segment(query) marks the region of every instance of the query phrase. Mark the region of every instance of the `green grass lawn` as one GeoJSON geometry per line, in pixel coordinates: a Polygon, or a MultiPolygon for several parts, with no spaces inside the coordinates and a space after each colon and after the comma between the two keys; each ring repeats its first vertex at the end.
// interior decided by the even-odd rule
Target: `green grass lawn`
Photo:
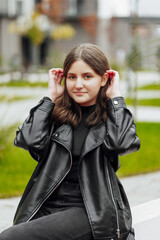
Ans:
{"type": "MultiPolygon", "coordinates": [[[[36,161],[31,158],[28,152],[22,149],[18,148],[13,145],[16,129],[17,131],[18,123],[17,126],[10,127],[9,129],[2,129],[0,133],[0,198],[2,198],[21,195],[36,165],[36,161]]],[[[160,123],[137,123],[137,133],[141,141],[141,147],[139,151],[126,156],[120,157],[121,167],[118,172],[118,176],[121,177],[133,175],[155,171],[160,170],[159,142],[160,130],[160,123]]]]}
{"type": "Polygon", "coordinates": [[[15,80],[17,81],[12,80],[12,81],[5,83],[0,83],[0,86],[15,87],[46,87],[48,86],[48,82],[32,82],[34,83],[24,80],[15,80]]]}
{"type": "MultiPolygon", "coordinates": [[[[138,99],[137,101],[137,105],[140,106],[151,106],[160,107],[160,98],[156,99],[138,99]]],[[[127,105],[133,105],[133,99],[127,98],[125,98],[125,101],[127,105]]]]}
{"type": "Polygon", "coordinates": [[[7,197],[16,196],[21,195],[30,177],[32,172],[36,165],[36,161],[33,160],[30,156],[28,152],[22,149],[16,147],[15,148],[13,144],[15,136],[15,130],[16,132],[18,126],[13,126],[8,129],[4,129],[0,131],[0,185],[0,198],[7,197]]]}
{"type": "Polygon", "coordinates": [[[160,127],[160,123],[142,123],[138,122],[137,125],[137,134],[139,137],[141,142],[141,146],[139,150],[139,151],[136,152],[125,156],[120,157],[121,165],[121,167],[118,172],[118,176],[121,177],[133,175],[155,171],[160,170],[160,156],[159,151],[160,147],[159,145],[160,127]]]}
{"type": "Polygon", "coordinates": [[[6,102],[19,101],[33,98],[34,97],[26,96],[13,96],[1,95],[0,98],[0,102],[6,102]]]}
{"type": "Polygon", "coordinates": [[[140,87],[139,90],[160,90],[160,81],[158,82],[156,82],[153,84],[148,85],[140,87]]]}

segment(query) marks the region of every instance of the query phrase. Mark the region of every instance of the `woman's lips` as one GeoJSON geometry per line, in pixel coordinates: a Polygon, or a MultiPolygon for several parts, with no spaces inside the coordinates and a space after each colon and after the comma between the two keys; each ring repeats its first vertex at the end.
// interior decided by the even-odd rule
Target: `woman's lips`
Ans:
{"type": "Polygon", "coordinates": [[[86,93],[87,92],[74,92],[75,94],[80,96],[86,93]]]}

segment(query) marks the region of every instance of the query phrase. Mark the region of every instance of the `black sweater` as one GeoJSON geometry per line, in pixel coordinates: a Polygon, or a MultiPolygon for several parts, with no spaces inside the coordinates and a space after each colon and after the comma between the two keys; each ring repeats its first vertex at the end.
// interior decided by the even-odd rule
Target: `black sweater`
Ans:
{"type": "Polygon", "coordinates": [[[70,182],[78,182],[78,169],[79,161],[81,153],[82,148],[86,137],[89,130],[85,123],[88,116],[94,111],[95,107],[95,105],[91,105],[93,106],[81,107],[82,115],[82,119],[76,128],[74,128],[73,133],[73,143],[72,154],[73,158],[72,167],[70,171],[66,177],[65,180],[69,181],[70,182]]]}

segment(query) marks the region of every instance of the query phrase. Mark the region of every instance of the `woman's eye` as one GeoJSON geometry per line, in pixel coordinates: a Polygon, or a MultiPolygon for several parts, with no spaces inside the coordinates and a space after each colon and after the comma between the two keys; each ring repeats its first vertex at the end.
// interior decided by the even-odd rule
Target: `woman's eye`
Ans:
{"type": "Polygon", "coordinates": [[[93,76],[90,75],[87,75],[86,74],[85,79],[89,79],[93,76]]]}
{"type": "Polygon", "coordinates": [[[76,79],[75,78],[75,76],[69,76],[68,78],[72,80],[76,79]]]}

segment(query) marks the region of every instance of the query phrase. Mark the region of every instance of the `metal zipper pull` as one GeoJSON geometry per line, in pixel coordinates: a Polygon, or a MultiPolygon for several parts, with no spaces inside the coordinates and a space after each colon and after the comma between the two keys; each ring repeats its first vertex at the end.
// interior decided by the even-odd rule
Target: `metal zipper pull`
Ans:
{"type": "Polygon", "coordinates": [[[120,237],[120,229],[117,229],[116,233],[117,235],[118,240],[120,237]]]}

